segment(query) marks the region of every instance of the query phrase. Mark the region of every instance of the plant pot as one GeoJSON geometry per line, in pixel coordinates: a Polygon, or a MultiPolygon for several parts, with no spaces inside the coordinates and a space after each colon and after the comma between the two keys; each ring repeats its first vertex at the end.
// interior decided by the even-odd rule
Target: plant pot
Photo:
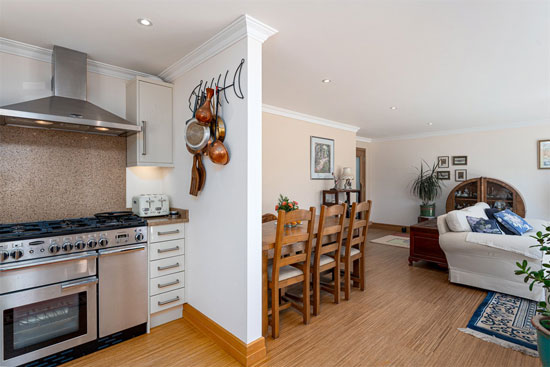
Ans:
{"type": "Polygon", "coordinates": [[[541,323],[542,320],[550,320],[550,317],[540,315],[536,315],[531,321],[537,332],[537,341],[539,357],[541,360],[543,367],[550,367],[550,330],[546,329],[541,323]]]}
{"type": "Polygon", "coordinates": [[[435,203],[431,204],[429,204],[427,205],[421,204],[420,207],[420,216],[425,217],[435,217],[435,203]]]}

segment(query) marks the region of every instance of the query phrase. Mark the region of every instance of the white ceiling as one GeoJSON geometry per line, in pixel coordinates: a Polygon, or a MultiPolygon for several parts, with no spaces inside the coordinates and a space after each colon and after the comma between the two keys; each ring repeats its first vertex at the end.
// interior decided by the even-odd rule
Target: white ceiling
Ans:
{"type": "Polygon", "coordinates": [[[0,36],[47,48],[56,44],[87,52],[92,59],[156,75],[201,44],[245,12],[280,31],[264,44],[263,103],[361,127],[358,136],[377,138],[462,129],[550,122],[550,1],[544,0],[400,0],[357,1],[343,0],[256,0],[252,1],[210,0],[193,1],[143,0],[0,0],[0,36]],[[153,20],[154,26],[146,29],[135,21],[139,16],[153,20]],[[323,78],[330,78],[333,83],[321,84],[323,78]]]}

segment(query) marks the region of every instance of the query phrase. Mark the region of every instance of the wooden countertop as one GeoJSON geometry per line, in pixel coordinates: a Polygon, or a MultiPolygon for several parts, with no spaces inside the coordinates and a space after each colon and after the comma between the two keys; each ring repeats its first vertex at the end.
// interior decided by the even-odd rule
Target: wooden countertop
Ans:
{"type": "Polygon", "coordinates": [[[175,210],[179,211],[180,215],[179,217],[166,216],[145,218],[147,221],[149,227],[154,226],[166,225],[170,224],[183,223],[189,222],[189,211],[185,209],[171,208],[169,210],[175,210]]]}

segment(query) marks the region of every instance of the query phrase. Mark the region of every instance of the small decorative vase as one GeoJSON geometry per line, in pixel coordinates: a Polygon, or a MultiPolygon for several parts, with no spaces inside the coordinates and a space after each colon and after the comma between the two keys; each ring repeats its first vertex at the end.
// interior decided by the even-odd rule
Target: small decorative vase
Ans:
{"type": "Polygon", "coordinates": [[[434,217],[435,215],[435,204],[430,204],[428,205],[420,205],[420,216],[425,217],[434,217]]]}

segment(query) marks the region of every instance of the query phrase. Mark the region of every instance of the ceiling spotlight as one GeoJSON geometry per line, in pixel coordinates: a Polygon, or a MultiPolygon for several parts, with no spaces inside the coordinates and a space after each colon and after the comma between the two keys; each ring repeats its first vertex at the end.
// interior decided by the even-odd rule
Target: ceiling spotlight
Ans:
{"type": "Polygon", "coordinates": [[[37,120],[36,123],[43,125],[51,125],[54,123],[52,122],[45,121],[39,120],[37,120]]]}
{"type": "Polygon", "coordinates": [[[427,124],[428,126],[432,126],[434,124],[432,122],[428,122],[427,124]]]}
{"type": "Polygon", "coordinates": [[[140,18],[136,21],[140,24],[144,26],[152,26],[152,21],[146,18],[140,18]]]}
{"type": "Polygon", "coordinates": [[[398,108],[396,106],[395,106],[388,107],[392,110],[396,110],[398,108]]]}
{"type": "Polygon", "coordinates": [[[96,130],[101,131],[108,131],[109,129],[110,128],[100,127],[95,127],[96,130]]]}
{"type": "Polygon", "coordinates": [[[324,79],[323,78],[322,83],[329,83],[332,81],[329,79],[324,79]]]}

